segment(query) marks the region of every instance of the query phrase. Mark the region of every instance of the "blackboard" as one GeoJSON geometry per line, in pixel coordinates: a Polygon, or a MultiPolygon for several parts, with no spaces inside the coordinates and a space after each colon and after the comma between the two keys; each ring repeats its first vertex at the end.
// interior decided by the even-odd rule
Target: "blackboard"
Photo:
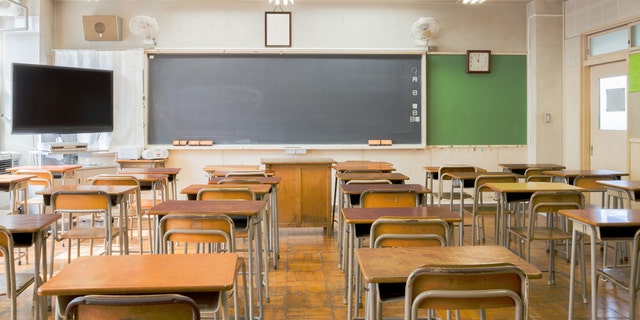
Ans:
{"type": "Polygon", "coordinates": [[[527,76],[525,55],[507,55],[493,54],[491,62],[491,72],[487,74],[466,74],[466,55],[462,54],[449,55],[441,54],[430,54],[426,56],[427,79],[427,144],[432,146],[443,145],[449,146],[458,145],[523,145],[527,143],[527,76]]]}
{"type": "Polygon", "coordinates": [[[396,145],[425,145],[422,111],[424,84],[422,80],[423,54],[237,54],[149,53],[148,58],[148,115],[147,138],[149,144],[170,144],[175,140],[213,140],[215,144],[230,145],[257,145],[264,144],[289,145],[337,145],[366,145],[370,139],[389,139],[396,145]]]}

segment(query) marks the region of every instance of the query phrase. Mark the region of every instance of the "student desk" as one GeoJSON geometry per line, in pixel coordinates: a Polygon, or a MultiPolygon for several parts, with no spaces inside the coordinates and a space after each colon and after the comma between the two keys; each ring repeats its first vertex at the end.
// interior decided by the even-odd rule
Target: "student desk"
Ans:
{"type": "Polygon", "coordinates": [[[354,251],[356,248],[356,229],[370,229],[375,220],[383,216],[404,217],[429,217],[443,220],[449,224],[449,239],[452,240],[453,224],[463,222],[456,212],[451,211],[445,207],[440,207],[432,206],[424,207],[382,208],[342,208],[343,221],[349,228],[348,244],[345,254],[347,265],[345,276],[345,290],[348,308],[348,319],[352,319],[352,299],[353,277],[357,270],[353,259],[354,251]]]}
{"type": "Polygon", "coordinates": [[[20,166],[8,168],[5,170],[12,173],[19,170],[23,169],[28,170],[45,170],[49,171],[53,174],[54,178],[59,178],[62,184],[65,184],[67,178],[71,177],[75,171],[83,167],[80,165],[38,165],[34,166],[20,166]]]}
{"type": "MultiPolygon", "coordinates": [[[[596,250],[595,239],[602,241],[629,241],[633,240],[635,232],[640,228],[640,210],[626,209],[602,209],[591,208],[579,210],[560,210],[559,213],[570,219],[573,223],[570,272],[570,284],[568,318],[572,319],[573,300],[575,277],[576,251],[578,243],[583,246],[583,235],[589,235],[591,239],[590,251],[591,259],[590,263],[591,285],[591,319],[596,319],[597,313],[596,297],[595,293],[597,289],[596,274],[596,250]]],[[[581,265],[581,274],[585,275],[584,259],[580,257],[581,265]]],[[[586,289],[583,285],[583,297],[584,303],[587,303],[586,298],[586,289]]],[[[636,251],[631,254],[638,254],[636,251]]],[[[632,301],[629,303],[636,303],[632,301]]]]}
{"type": "Polygon", "coordinates": [[[10,214],[14,214],[17,209],[15,206],[20,198],[19,192],[22,191],[22,197],[25,201],[24,206],[24,213],[27,214],[28,212],[28,205],[27,201],[28,197],[28,181],[36,176],[32,175],[4,175],[0,175],[0,191],[4,191],[9,193],[10,199],[10,214]]]}
{"type": "Polygon", "coordinates": [[[171,192],[168,194],[172,195],[172,199],[177,199],[177,176],[181,169],[182,168],[168,167],[154,167],[150,168],[146,167],[142,167],[140,168],[121,168],[119,173],[128,174],[130,173],[135,174],[166,174],[168,181],[171,186],[171,192]]]}
{"type": "MultiPolygon", "coordinates": [[[[128,254],[129,249],[128,232],[128,223],[126,223],[128,200],[128,195],[133,194],[138,190],[135,186],[98,185],[61,185],[37,191],[36,194],[43,195],[44,206],[51,206],[51,196],[58,191],[102,191],[108,194],[111,198],[111,204],[116,203],[119,205],[120,236],[122,237],[121,248],[122,249],[121,253],[128,254]]],[[[51,267],[53,264],[53,260],[55,241],[52,241],[52,247],[50,259],[51,267]]],[[[105,217],[105,221],[111,221],[111,217],[105,217]]],[[[56,228],[54,226],[54,232],[57,232],[56,228]]],[[[111,248],[107,248],[108,253],[111,248]]],[[[51,274],[53,271],[53,267],[51,269],[51,274]]]]}
{"type": "Polygon", "coordinates": [[[629,176],[629,172],[624,172],[609,170],[550,170],[548,171],[544,171],[545,174],[551,175],[559,178],[563,182],[569,184],[573,184],[576,177],[581,176],[615,176],[619,179],[624,176],[629,176]]]}
{"type": "MultiPolygon", "coordinates": [[[[425,186],[433,191],[433,182],[439,179],[439,173],[441,166],[424,166],[423,168],[425,171],[425,186]]],[[[430,203],[434,205],[434,197],[433,192],[430,196],[430,203]]],[[[482,168],[476,167],[476,172],[486,172],[486,170],[482,168]]],[[[457,164],[445,165],[448,166],[469,166],[471,165],[457,164]]]]}
{"type": "MultiPolygon", "coordinates": [[[[564,183],[546,182],[519,182],[517,183],[488,183],[486,186],[497,192],[499,196],[499,208],[504,208],[502,207],[511,202],[526,201],[531,198],[532,194],[539,191],[568,191],[572,190],[581,191],[585,189],[564,183]]],[[[502,222],[502,227],[498,235],[502,235],[503,245],[507,245],[506,228],[506,224],[502,222]]],[[[503,219],[501,210],[496,217],[498,226],[500,226],[500,219],[503,219]]]]}
{"type": "Polygon", "coordinates": [[[553,170],[564,170],[566,167],[562,165],[546,163],[506,163],[502,164],[498,164],[498,166],[503,168],[503,171],[511,172],[523,175],[527,169],[534,168],[553,170]]]}
{"type": "Polygon", "coordinates": [[[604,186],[607,191],[608,195],[614,198],[614,203],[610,207],[617,208],[624,208],[625,206],[624,200],[626,200],[626,207],[629,208],[631,207],[631,201],[640,201],[640,180],[604,180],[602,181],[598,181],[598,183],[604,186]]]}
{"type": "MultiPolygon", "coordinates": [[[[46,235],[49,227],[62,217],[60,214],[23,214],[19,215],[4,215],[0,216],[0,225],[5,226],[12,234],[14,241],[14,245],[25,247],[33,245],[35,258],[34,259],[34,292],[41,284],[47,280],[46,245],[46,235]]],[[[47,319],[46,302],[41,298],[35,297],[36,304],[35,309],[36,319],[47,319]]],[[[53,264],[49,267],[53,268],[53,264]]]]}
{"type": "Polygon", "coordinates": [[[522,269],[529,279],[538,279],[542,278],[542,272],[522,259],[505,247],[489,245],[485,246],[469,246],[435,247],[423,248],[419,247],[407,248],[362,248],[356,250],[356,256],[365,281],[368,287],[367,296],[367,306],[366,319],[376,319],[376,312],[371,309],[376,298],[376,284],[383,283],[405,283],[408,277],[413,270],[426,264],[458,265],[481,264],[503,262],[511,263],[522,269]]]}
{"type": "Polygon", "coordinates": [[[228,305],[227,296],[224,292],[233,289],[237,273],[240,269],[242,262],[237,253],[218,253],[214,254],[176,254],[154,255],[98,256],[80,257],[73,261],[38,289],[38,294],[42,296],[56,296],[56,318],[62,316],[67,305],[74,297],[97,294],[117,294],[121,295],[134,294],[153,294],[172,293],[190,296],[197,301],[202,301],[220,295],[224,312],[224,319],[228,319],[228,305]]]}
{"type": "Polygon", "coordinates": [[[260,165],[208,165],[202,168],[210,177],[224,177],[227,173],[232,172],[265,172],[260,169],[260,165]]]}
{"type": "MultiPolygon", "coordinates": [[[[159,231],[159,221],[164,215],[171,214],[204,214],[221,215],[219,214],[246,216],[250,218],[248,236],[248,253],[249,261],[248,265],[249,273],[249,283],[254,283],[254,273],[258,297],[258,304],[261,320],[263,312],[263,304],[262,291],[264,286],[267,297],[267,302],[269,301],[268,292],[268,268],[264,269],[265,277],[263,286],[262,275],[262,269],[263,261],[266,261],[267,250],[262,251],[262,243],[266,242],[260,227],[256,227],[262,220],[266,205],[266,201],[236,201],[214,200],[203,201],[189,200],[168,200],[148,209],[147,214],[154,217],[155,225],[155,236],[156,250],[160,245],[162,240],[159,231]]],[[[253,302],[253,288],[249,292],[249,300],[253,302]]],[[[253,314],[253,305],[251,302],[250,307],[250,313],[253,314]]]]}
{"type": "MultiPolygon", "coordinates": [[[[463,245],[464,234],[464,203],[465,199],[464,194],[464,190],[467,185],[471,185],[473,187],[476,178],[483,175],[511,175],[519,177],[522,176],[509,172],[491,172],[482,171],[478,172],[449,172],[446,174],[451,177],[452,181],[458,181],[457,185],[459,186],[460,197],[460,201],[459,210],[460,217],[463,221],[460,225],[459,234],[459,245],[463,245]]],[[[451,194],[455,193],[454,187],[455,183],[451,183],[451,194]]],[[[453,201],[451,204],[451,208],[453,208],[453,201]]]]}
{"type": "MultiPolygon", "coordinates": [[[[270,207],[269,222],[270,232],[269,239],[270,249],[274,254],[273,264],[274,268],[277,268],[277,261],[279,258],[279,232],[278,209],[278,185],[281,181],[281,177],[276,177],[272,176],[266,177],[228,177],[230,178],[222,177],[214,177],[209,178],[209,185],[216,185],[220,183],[220,181],[227,179],[232,180],[244,180],[244,179],[257,181],[262,184],[266,184],[271,186],[269,194],[270,194],[270,207]]],[[[233,186],[233,184],[223,184],[226,186],[233,186]]],[[[246,186],[244,183],[240,186],[246,186]]]]}

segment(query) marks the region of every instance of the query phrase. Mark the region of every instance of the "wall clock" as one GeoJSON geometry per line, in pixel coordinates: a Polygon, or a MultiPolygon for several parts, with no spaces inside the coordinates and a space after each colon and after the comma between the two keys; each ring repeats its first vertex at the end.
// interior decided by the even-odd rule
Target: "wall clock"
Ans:
{"type": "Polygon", "coordinates": [[[467,69],[467,73],[489,73],[491,70],[491,50],[467,50],[467,59],[466,63],[467,69]]]}

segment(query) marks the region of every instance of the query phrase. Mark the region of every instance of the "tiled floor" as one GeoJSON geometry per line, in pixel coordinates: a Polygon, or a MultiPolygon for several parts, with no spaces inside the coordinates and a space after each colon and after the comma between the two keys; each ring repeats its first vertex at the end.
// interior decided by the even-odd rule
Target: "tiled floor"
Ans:
{"type": "MultiPolygon", "coordinates": [[[[336,237],[327,237],[321,228],[281,229],[280,256],[277,270],[270,270],[270,302],[265,303],[264,319],[318,319],[326,320],[347,318],[347,309],[343,301],[344,286],[342,273],[338,267],[338,261],[336,237]]],[[[568,277],[558,275],[556,284],[551,286],[547,284],[547,276],[545,272],[543,279],[530,281],[530,319],[567,319],[568,293],[568,277]]],[[[598,319],[627,319],[623,315],[629,311],[627,294],[624,290],[614,289],[608,283],[599,283],[598,319]]],[[[19,319],[32,319],[31,300],[31,290],[19,297],[19,319]]],[[[546,267],[547,255],[543,246],[535,246],[533,260],[536,265],[546,267]]],[[[574,311],[575,319],[588,319],[590,305],[581,303],[577,296],[577,303],[574,311]]],[[[62,268],[66,259],[66,249],[57,244],[56,268],[62,268]]],[[[386,316],[402,317],[401,304],[395,304],[384,308],[386,316]]],[[[0,319],[9,319],[9,305],[6,299],[0,297],[0,319]]],[[[511,311],[489,312],[488,319],[512,319],[511,311]]],[[[561,257],[555,261],[559,270],[568,271],[568,264],[561,257]]],[[[479,319],[477,312],[463,313],[464,319],[479,319]]],[[[466,232],[468,240],[470,232],[466,232]]],[[[50,319],[54,318],[50,312],[50,319]]]]}

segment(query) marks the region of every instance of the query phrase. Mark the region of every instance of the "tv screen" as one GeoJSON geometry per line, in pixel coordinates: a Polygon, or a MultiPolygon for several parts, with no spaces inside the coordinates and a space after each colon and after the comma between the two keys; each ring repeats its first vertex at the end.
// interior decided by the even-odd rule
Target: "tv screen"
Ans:
{"type": "Polygon", "coordinates": [[[108,132],[113,131],[113,72],[104,70],[28,64],[13,63],[12,116],[12,134],[54,134],[108,132]]]}

